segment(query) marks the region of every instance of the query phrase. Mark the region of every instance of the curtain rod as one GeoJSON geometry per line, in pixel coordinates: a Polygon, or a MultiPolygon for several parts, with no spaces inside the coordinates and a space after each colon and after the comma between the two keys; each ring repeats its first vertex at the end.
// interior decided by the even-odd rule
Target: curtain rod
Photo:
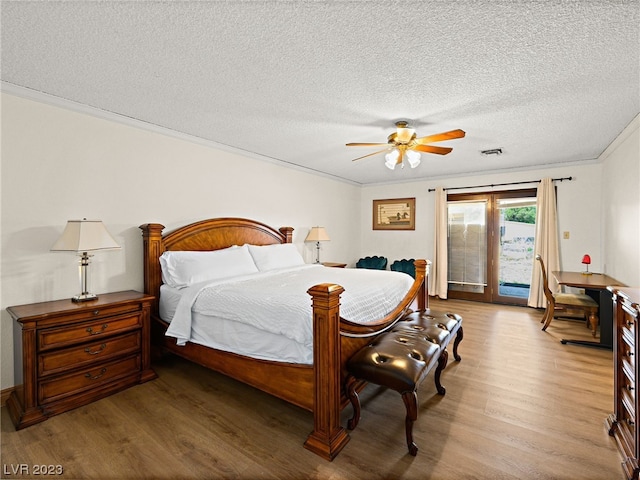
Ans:
{"type": "MultiPolygon", "coordinates": [[[[472,188],[479,188],[490,187],[503,186],[525,184],[535,183],[539,183],[543,180],[534,180],[530,181],[510,182],[507,183],[491,184],[471,186],[461,187],[455,187],[445,188],[444,191],[452,190],[472,188]]],[[[569,181],[574,180],[570,175],[570,177],[557,178],[553,178],[552,181],[559,181],[561,182],[565,180],[569,181]]],[[[427,192],[432,192],[436,190],[435,188],[430,188],[427,192]]]]}

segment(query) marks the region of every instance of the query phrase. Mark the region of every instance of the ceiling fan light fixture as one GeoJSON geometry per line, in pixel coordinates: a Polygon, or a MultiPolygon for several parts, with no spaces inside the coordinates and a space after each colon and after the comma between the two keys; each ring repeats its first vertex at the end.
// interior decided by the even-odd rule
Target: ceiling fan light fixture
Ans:
{"type": "Polygon", "coordinates": [[[393,149],[393,150],[386,154],[385,157],[385,166],[393,171],[397,163],[399,153],[397,149],[393,149]]]}
{"type": "Polygon", "coordinates": [[[398,125],[396,139],[397,142],[405,144],[411,141],[415,134],[415,129],[409,126],[405,123],[400,124],[398,121],[398,125]]]}
{"type": "Polygon", "coordinates": [[[407,160],[411,168],[415,168],[419,165],[421,161],[421,157],[420,153],[413,150],[408,150],[406,153],[407,160]]]}
{"type": "Polygon", "coordinates": [[[430,145],[432,143],[461,138],[465,137],[466,133],[460,129],[453,130],[436,134],[416,138],[415,129],[409,126],[407,121],[395,121],[396,131],[389,135],[387,143],[347,143],[346,146],[374,147],[387,147],[374,152],[356,158],[351,161],[355,161],[385,152],[385,166],[393,171],[396,165],[400,165],[400,168],[404,168],[404,163],[405,157],[411,168],[415,168],[421,163],[421,153],[427,153],[441,155],[446,155],[453,150],[451,147],[445,147],[430,145]]]}

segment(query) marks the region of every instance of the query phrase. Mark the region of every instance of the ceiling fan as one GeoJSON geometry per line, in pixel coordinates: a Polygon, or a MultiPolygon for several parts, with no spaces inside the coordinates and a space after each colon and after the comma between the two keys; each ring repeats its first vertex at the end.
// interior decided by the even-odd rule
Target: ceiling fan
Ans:
{"type": "Polygon", "coordinates": [[[410,126],[407,121],[396,121],[397,131],[389,135],[387,143],[347,143],[346,146],[380,146],[385,145],[384,149],[353,159],[355,161],[387,151],[385,164],[389,169],[394,169],[397,164],[404,168],[403,160],[405,156],[412,169],[416,167],[420,164],[420,152],[445,155],[451,152],[453,148],[428,145],[431,143],[460,138],[465,137],[465,132],[459,129],[418,138],[416,138],[415,129],[410,126]]]}

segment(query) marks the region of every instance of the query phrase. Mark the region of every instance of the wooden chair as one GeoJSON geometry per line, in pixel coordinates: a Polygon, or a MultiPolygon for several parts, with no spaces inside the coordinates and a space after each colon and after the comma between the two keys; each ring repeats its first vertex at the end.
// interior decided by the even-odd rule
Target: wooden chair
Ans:
{"type": "Polygon", "coordinates": [[[355,265],[357,269],[358,268],[374,269],[385,270],[387,266],[388,261],[386,257],[378,256],[366,256],[368,257],[360,258],[355,265]]]}
{"type": "Polygon", "coordinates": [[[408,274],[415,278],[415,270],[414,259],[403,259],[401,260],[395,260],[390,266],[390,270],[403,272],[408,274]]]}
{"type": "Polygon", "coordinates": [[[557,317],[559,313],[566,312],[570,310],[581,312],[588,321],[592,331],[592,334],[595,338],[598,321],[598,303],[589,296],[585,294],[563,293],[552,293],[549,287],[547,274],[544,263],[540,255],[536,255],[536,258],[540,263],[542,273],[544,294],[547,300],[547,307],[540,323],[544,323],[542,330],[546,330],[553,318],[557,317]]]}

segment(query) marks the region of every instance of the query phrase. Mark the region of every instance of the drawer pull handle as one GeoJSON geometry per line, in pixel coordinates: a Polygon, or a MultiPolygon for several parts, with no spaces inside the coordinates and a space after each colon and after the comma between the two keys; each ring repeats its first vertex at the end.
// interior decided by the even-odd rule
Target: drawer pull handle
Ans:
{"type": "Polygon", "coordinates": [[[628,391],[633,391],[634,389],[634,387],[630,385],[627,385],[626,388],[628,391]]]}
{"type": "Polygon", "coordinates": [[[107,370],[106,367],[101,369],[100,373],[94,376],[90,375],[92,374],[90,373],[85,374],[85,377],[91,379],[91,380],[95,380],[99,378],[105,374],[107,370]]]}
{"type": "Polygon", "coordinates": [[[630,357],[634,355],[634,352],[631,351],[627,351],[627,356],[628,356],[630,357]]]}
{"type": "Polygon", "coordinates": [[[90,347],[85,348],[85,350],[84,351],[90,355],[96,355],[100,353],[106,348],[106,344],[104,343],[102,344],[101,344],[98,350],[92,351],[91,351],[90,347]]]}
{"type": "Polygon", "coordinates": [[[633,322],[627,321],[626,320],[626,325],[629,329],[630,328],[635,324],[633,322]]]}
{"type": "Polygon", "coordinates": [[[108,324],[103,324],[100,330],[94,332],[92,328],[93,327],[87,327],[86,330],[90,335],[96,335],[104,332],[104,331],[108,326],[108,324]]]}
{"type": "Polygon", "coordinates": [[[94,310],[93,313],[94,316],[96,316],[100,314],[100,310],[94,310]]]}
{"type": "Polygon", "coordinates": [[[634,421],[630,419],[627,419],[626,422],[628,425],[632,426],[634,425],[634,421]]]}

